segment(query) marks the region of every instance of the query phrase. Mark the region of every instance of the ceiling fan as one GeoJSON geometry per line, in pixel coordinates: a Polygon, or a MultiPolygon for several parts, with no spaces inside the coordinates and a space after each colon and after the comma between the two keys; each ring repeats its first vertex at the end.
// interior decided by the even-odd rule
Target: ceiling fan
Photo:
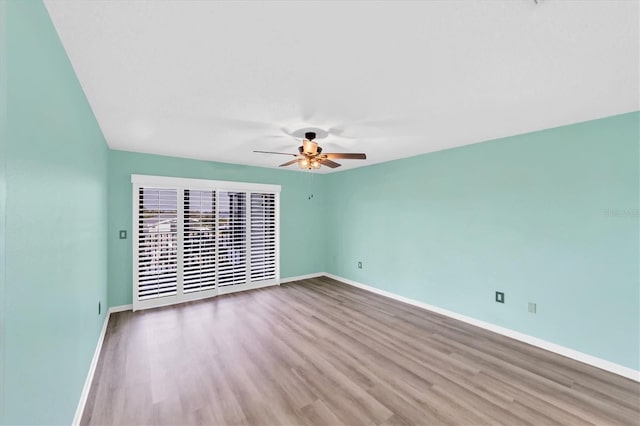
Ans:
{"type": "Polygon", "coordinates": [[[334,169],[342,165],[332,160],[337,159],[357,159],[362,160],[366,159],[366,154],[362,153],[322,153],[322,148],[313,140],[317,137],[315,132],[306,132],[301,146],[298,147],[299,154],[294,154],[278,152],[264,151],[252,151],[258,153],[279,154],[293,156],[296,158],[283,164],[278,167],[285,167],[297,163],[300,168],[309,170],[318,169],[324,165],[334,169]]]}

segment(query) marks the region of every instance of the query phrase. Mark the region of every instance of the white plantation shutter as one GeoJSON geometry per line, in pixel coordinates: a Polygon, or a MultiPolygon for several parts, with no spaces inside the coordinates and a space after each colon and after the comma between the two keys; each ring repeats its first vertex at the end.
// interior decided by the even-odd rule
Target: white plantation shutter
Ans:
{"type": "Polygon", "coordinates": [[[133,309],[135,310],[199,299],[216,295],[279,284],[279,185],[273,185],[136,175],[132,175],[133,191],[133,221],[136,225],[133,240],[133,309]]]}
{"type": "Polygon", "coordinates": [[[138,300],[144,300],[175,295],[177,290],[177,213],[177,193],[176,189],[140,188],[138,192],[138,221],[137,284],[138,300]]]}
{"type": "Polygon", "coordinates": [[[251,224],[250,228],[251,236],[250,250],[251,282],[274,279],[276,274],[276,196],[272,193],[251,193],[251,224]]]}
{"type": "Polygon", "coordinates": [[[183,292],[187,293],[205,290],[210,290],[216,288],[216,191],[192,190],[186,189],[184,193],[183,266],[183,292]]]}
{"type": "Polygon", "coordinates": [[[221,287],[246,283],[247,266],[246,213],[246,194],[242,192],[234,192],[218,191],[219,199],[218,222],[219,231],[218,236],[218,272],[219,276],[218,285],[221,287]]]}

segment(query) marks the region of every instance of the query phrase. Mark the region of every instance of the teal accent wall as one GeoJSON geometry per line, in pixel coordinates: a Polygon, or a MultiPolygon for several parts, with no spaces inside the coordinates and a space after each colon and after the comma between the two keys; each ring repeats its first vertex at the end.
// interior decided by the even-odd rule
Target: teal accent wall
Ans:
{"type": "Polygon", "coordinates": [[[635,369],[640,369],[639,184],[640,113],[636,112],[593,121],[521,135],[337,173],[325,177],[327,205],[327,272],[555,343],[635,369]],[[494,303],[494,291],[504,291],[506,304],[494,303]],[[537,303],[538,314],[527,313],[527,302],[537,303]],[[363,269],[356,269],[357,261],[363,261],[363,269]]]}
{"type": "Polygon", "coordinates": [[[105,141],[46,10],[41,1],[9,1],[1,3],[6,10],[7,110],[6,147],[2,157],[6,162],[6,248],[4,307],[4,352],[2,360],[3,404],[2,424],[70,424],[77,406],[105,315],[98,315],[98,301],[107,306],[107,183],[108,151],[105,141]]]}
{"type": "Polygon", "coordinates": [[[5,289],[6,258],[5,247],[6,225],[6,147],[7,135],[6,131],[7,119],[7,92],[6,79],[7,71],[6,60],[7,56],[6,51],[6,3],[0,0],[0,425],[4,416],[4,393],[3,389],[4,365],[4,347],[5,325],[4,315],[6,300],[4,289],[5,289]]]}
{"type": "Polygon", "coordinates": [[[109,305],[116,306],[132,303],[132,194],[131,174],[137,174],[194,178],[282,185],[280,197],[280,276],[284,278],[325,271],[324,237],[326,232],[320,227],[323,220],[321,207],[324,203],[321,177],[317,175],[284,170],[246,166],[120,151],[109,151],[109,305]],[[119,240],[119,230],[127,230],[129,239],[119,240]]]}

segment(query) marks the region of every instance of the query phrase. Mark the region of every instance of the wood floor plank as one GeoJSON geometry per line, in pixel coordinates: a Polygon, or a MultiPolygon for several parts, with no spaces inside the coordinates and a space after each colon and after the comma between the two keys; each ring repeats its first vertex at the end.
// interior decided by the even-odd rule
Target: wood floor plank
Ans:
{"type": "Polygon", "coordinates": [[[100,425],[377,425],[474,424],[535,425],[640,424],[640,384],[636,382],[462,322],[334,281],[324,276],[278,286],[140,312],[112,313],[81,423],[100,425]]]}

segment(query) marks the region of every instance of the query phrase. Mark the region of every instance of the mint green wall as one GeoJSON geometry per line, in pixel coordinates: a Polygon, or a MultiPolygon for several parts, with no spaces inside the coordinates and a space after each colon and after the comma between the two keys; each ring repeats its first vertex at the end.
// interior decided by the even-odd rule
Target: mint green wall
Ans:
{"type": "Polygon", "coordinates": [[[281,211],[280,220],[280,274],[283,278],[324,271],[324,231],[318,226],[324,220],[318,207],[323,205],[321,176],[291,171],[254,167],[119,151],[110,151],[109,182],[109,306],[132,304],[132,239],[119,240],[118,230],[127,230],[129,238],[132,234],[132,211],[131,174],[140,174],[273,184],[282,185],[280,200],[281,211]],[[308,198],[313,193],[313,199],[308,198]]]}
{"type": "Polygon", "coordinates": [[[4,290],[5,286],[6,261],[5,248],[6,224],[6,144],[7,138],[6,127],[7,119],[6,115],[7,109],[6,101],[7,97],[6,75],[7,73],[6,56],[6,3],[0,0],[0,424],[2,424],[4,409],[3,373],[5,355],[4,354],[4,344],[5,326],[4,315],[6,299],[4,290]]]}
{"type": "Polygon", "coordinates": [[[639,291],[639,113],[633,113],[502,139],[333,174],[326,176],[327,198],[333,208],[327,208],[328,243],[326,247],[328,272],[388,291],[563,345],[635,369],[639,369],[640,326],[639,291]],[[505,291],[506,304],[494,303],[494,291],[505,291]],[[537,302],[538,314],[527,313],[527,302],[537,302]],[[359,260],[363,261],[363,270],[355,268],[359,260]]]}
{"type": "Polygon", "coordinates": [[[7,86],[6,45],[7,36],[6,13],[7,6],[5,2],[0,1],[0,425],[4,416],[4,379],[4,360],[6,359],[4,351],[4,337],[5,333],[4,320],[4,315],[5,305],[7,300],[4,293],[6,268],[5,242],[7,217],[7,194],[6,190],[7,186],[7,95],[7,86]]]}
{"type": "Polygon", "coordinates": [[[107,214],[107,179],[108,151],[103,137],[45,8],[40,1],[10,1],[2,5],[6,7],[7,45],[7,81],[6,200],[6,281],[4,299],[4,351],[3,362],[4,412],[1,422],[5,424],[68,424],[72,421],[104,318],[97,310],[99,300],[106,306],[107,214]]]}

